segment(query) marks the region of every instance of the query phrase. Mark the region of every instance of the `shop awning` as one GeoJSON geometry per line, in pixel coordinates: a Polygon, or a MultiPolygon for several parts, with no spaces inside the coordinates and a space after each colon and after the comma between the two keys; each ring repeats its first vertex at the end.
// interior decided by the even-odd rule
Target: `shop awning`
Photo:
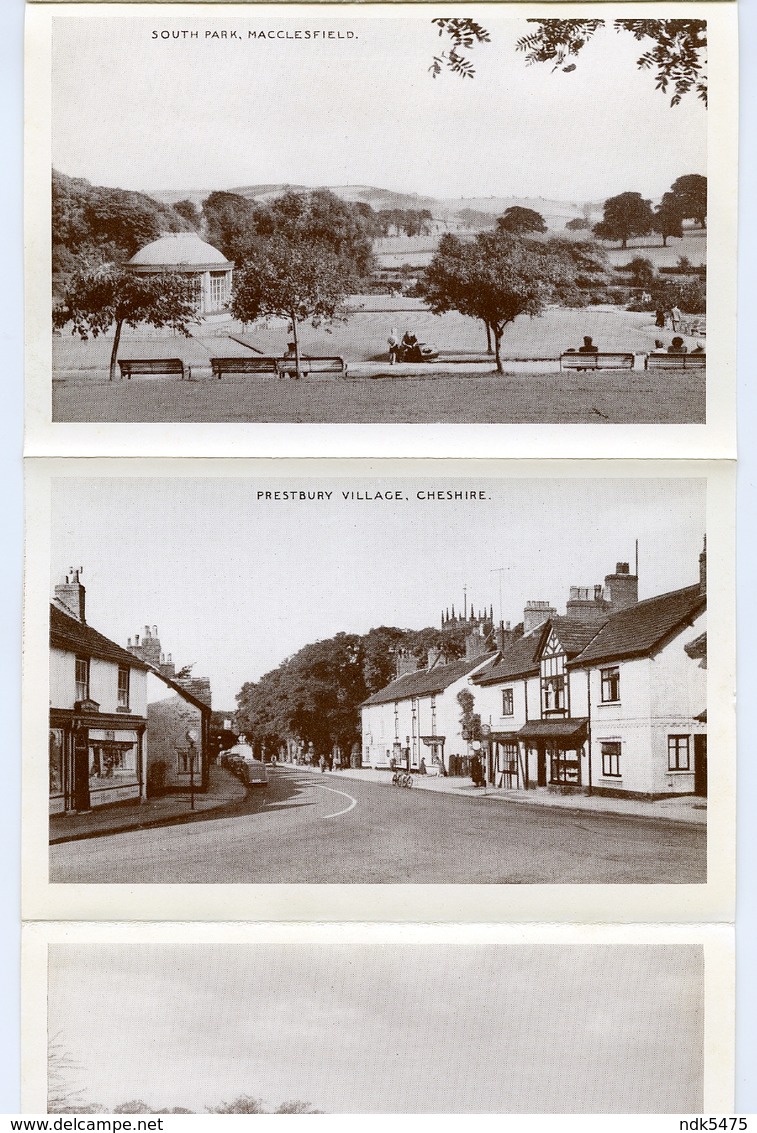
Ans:
{"type": "Polygon", "coordinates": [[[440,746],[445,744],[446,737],[442,735],[430,735],[428,736],[421,736],[420,738],[425,745],[430,746],[440,746]]]}
{"type": "Polygon", "coordinates": [[[573,718],[571,719],[545,720],[537,720],[529,722],[522,727],[517,734],[521,740],[548,740],[571,741],[572,745],[582,743],[586,737],[588,718],[573,718]]]}
{"type": "Polygon", "coordinates": [[[510,732],[492,731],[487,738],[489,738],[492,742],[503,743],[516,743],[520,737],[518,732],[510,732]]]}

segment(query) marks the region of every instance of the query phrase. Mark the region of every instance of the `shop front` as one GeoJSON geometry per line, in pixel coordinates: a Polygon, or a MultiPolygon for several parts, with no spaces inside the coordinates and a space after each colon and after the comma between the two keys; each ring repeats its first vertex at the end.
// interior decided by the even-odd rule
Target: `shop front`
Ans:
{"type": "Polygon", "coordinates": [[[529,787],[539,787],[568,790],[582,787],[586,774],[582,764],[586,756],[588,733],[588,718],[562,718],[558,720],[536,720],[524,725],[517,734],[523,746],[523,764],[525,781],[529,787]]]}
{"type": "Polygon", "coordinates": [[[111,716],[99,713],[99,706],[93,701],[76,702],[73,710],[51,710],[49,742],[50,813],[84,812],[96,807],[116,802],[141,799],[144,793],[144,735],[146,723],[143,717],[111,716]]]}

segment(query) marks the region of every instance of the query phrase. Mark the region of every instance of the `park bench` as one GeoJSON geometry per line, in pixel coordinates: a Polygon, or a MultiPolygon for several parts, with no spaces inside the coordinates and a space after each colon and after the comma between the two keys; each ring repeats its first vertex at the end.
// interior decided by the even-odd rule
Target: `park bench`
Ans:
{"type": "Polygon", "coordinates": [[[220,380],[224,373],[231,374],[276,374],[278,358],[273,357],[255,355],[257,356],[213,357],[210,360],[213,375],[220,380]]]}
{"type": "Polygon", "coordinates": [[[187,380],[191,380],[191,367],[178,358],[148,359],[119,359],[118,363],[121,373],[121,379],[125,377],[130,381],[132,374],[141,375],[179,375],[183,381],[186,373],[187,380]]]}
{"type": "Polygon", "coordinates": [[[679,369],[700,370],[706,368],[706,353],[679,353],[656,352],[648,355],[645,361],[645,369],[649,370],[658,369],[679,369]]]}
{"type": "MultiPolygon", "coordinates": [[[[313,374],[334,374],[344,378],[347,374],[347,365],[342,357],[312,357],[300,356],[300,372],[303,377],[313,374]]],[[[277,366],[279,377],[288,376],[295,376],[296,370],[294,358],[278,359],[277,366]]]]}
{"type": "Polygon", "coordinates": [[[610,352],[580,353],[576,351],[565,353],[560,356],[560,370],[633,370],[635,362],[635,355],[631,352],[614,353],[610,352]]]}

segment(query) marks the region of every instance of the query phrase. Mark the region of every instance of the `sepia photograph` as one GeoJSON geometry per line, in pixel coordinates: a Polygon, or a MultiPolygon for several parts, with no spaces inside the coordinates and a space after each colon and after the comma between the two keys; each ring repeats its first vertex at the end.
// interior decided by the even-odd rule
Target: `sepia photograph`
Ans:
{"type": "Polygon", "coordinates": [[[459,19],[402,6],[319,11],[284,4],[257,14],[234,7],[173,16],[163,8],[32,15],[30,49],[44,28],[50,59],[50,197],[36,182],[32,225],[50,227],[49,293],[37,295],[51,333],[52,421],[65,422],[704,425],[706,421],[708,232],[715,232],[715,366],[722,397],[730,382],[729,231],[717,222],[729,203],[707,174],[713,155],[720,178],[736,176],[730,145],[731,13],[698,3],[698,19],[519,19],[517,9],[483,5],[459,19]],[[708,69],[718,128],[708,157],[708,69]]]}
{"type": "MultiPolygon", "coordinates": [[[[595,466],[514,473],[496,462],[425,467],[365,465],[302,475],[302,466],[260,461],[244,475],[237,461],[190,476],[183,461],[162,476],[134,475],[130,462],[94,474],[79,467],[50,477],[48,594],[43,563],[33,611],[41,654],[37,680],[26,678],[34,729],[49,723],[49,881],[67,884],[212,884],[703,885],[707,882],[707,802],[723,808],[732,757],[727,731],[716,732],[715,774],[708,764],[708,555],[714,554],[720,619],[714,640],[716,689],[727,697],[730,661],[722,649],[729,608],[722,605],[723,535],[708,547],[707,479],[702,474],[597,475],[595,466]]],[[[43,754],[34,742],[25,756],[39,771],[43,754]]],[[[721,729],[726,701],[714,706],[721,729]]]]}
{"type": "Polygon", "coordinates": [[[390,926],[291,926],[287,932],[260,925],[254,934],[243,926],[153,926],[36,927],[25,948],[25,1043],[27,1060],[25,1112],[134,1114],[145,1113],[264,1114],[703,1113],[718,1102],[727,1107],[733,1088],[730,988],[733,943],[729,928],[642,926],[623,929],[532,926],[527,930],[484,925],[465,930],[390,926]]]}

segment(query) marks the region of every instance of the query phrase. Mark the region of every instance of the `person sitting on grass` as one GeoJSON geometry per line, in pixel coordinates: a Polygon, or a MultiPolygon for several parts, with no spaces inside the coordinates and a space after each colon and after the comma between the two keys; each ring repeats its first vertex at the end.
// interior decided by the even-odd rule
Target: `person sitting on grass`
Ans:
{"type": "Polygon", "coordinates": [[[675,336],[671,342],[667,349],[667,353],[674,354],[684,354],[688,353],[688,349],[683,340],[680,336],[675,336]]]}

